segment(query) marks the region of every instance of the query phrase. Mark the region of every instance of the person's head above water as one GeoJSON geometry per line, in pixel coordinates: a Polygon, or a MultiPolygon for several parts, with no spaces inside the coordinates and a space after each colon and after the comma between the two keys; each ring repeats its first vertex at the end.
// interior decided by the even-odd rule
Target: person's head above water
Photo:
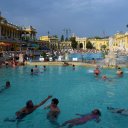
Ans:
{"type": "Polygon", "coordinates": [[[107,78],[106,74],[105,76],[104,74],[102,77],[103,80],[106,80],[107,78]]]}
{"type": "Polygon", "coordinates": [[[37,65],[35,65],[35,68],[37,68],[37,65]]]}
{"type": "Polygon", "coordinates": [[[8,88],[12,85],[10,85],[10,81],[6,81],[6,88],[8,88]]]}
{"type": "Polygon", "coordinates": [[[52,100],[52,104],[57,105],[59,102],[60,101],[56,98],[53,98],[52,100]]]}
{"type": "Polygon", "coordinates": [[[26,108],[33,108],[34,106],[32,100],[28,100],[26,103],[26,108]]]}
{"type": "Polygon", "coordinates": [[[92,112],[92,114],[96,115],[101,116],[101,113],[99,109],[94,109],[92,112]]]}
{"type": "Polygon", "coordinates": [[[33,69],[31,69],[31,72],[33,72],[33,69]]]}
{"type": "Polygon", "coordinates": [[[119,68],[118,66],[118,70],[121,70],[120,66],[119,68]]]}

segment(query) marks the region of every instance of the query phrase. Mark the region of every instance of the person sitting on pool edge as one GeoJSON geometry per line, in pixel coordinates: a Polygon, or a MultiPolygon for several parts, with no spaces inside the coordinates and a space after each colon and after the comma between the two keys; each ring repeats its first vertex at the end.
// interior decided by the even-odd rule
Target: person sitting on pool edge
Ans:
{"type": "Polygon", "coordinates": [[[28,100],[26,103],[26,106],[20,110],[15,113],[16,114],[16,118],[11,119],[7,118],[3,121],[5,121],[14,122],[18,120],[21,120],[25,117],[30,114],[42,105],[53,96],[49,96],[40,103],[36,105],[33,104],[32,100],[28,100]]]}
{"type": "Polygon", "coordinates": [[[99,109],[94,109],[91,113],[83,115],[79,114],[75,114],[81,116],[80,118],[75,118],[67,121],[63,123],[61,127],[66,126],[68,124],[69,124],[68,127],[68,128],[72,128],[72,127],[77,125],[81,125],[88,122],[88,121],[95,120],[96,120],[97,124],[100,120],[100,118],[99,118],[101,115],[101,113],[99,109]]]}
{"type": "Polygon", "coordinates": [[[57,106],[59,102],[60,101],[56,98],[53,98],[51,102],[52,103],[43,109],[50,109],[50,110],[47,115],[47,119],[49,119],[53,124],[55,122],[60,112],[60,110],[58,106],[57,106]]]}

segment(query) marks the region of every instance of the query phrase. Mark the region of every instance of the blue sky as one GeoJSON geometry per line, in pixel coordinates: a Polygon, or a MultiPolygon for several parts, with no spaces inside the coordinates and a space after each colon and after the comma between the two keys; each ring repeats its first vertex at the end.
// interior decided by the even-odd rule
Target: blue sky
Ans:
{"type": "Polygon", "coordinates": [[[61,35],[64,33],[63,29],[70,29],[72,34],[73,33],[80,37],[104,36],[109,36],[114,34],[119,31],[123,31],[124,32],[128,30],[126,26],[128,23],[128,0],[0,0],[0,11],[2,12],[2,16],[3,16],[9,21],[17,25],[26,26],[32,25],[32,26],[36,28],[38,33],[37,36],[46,35],[47,35],[48,30],[49,31],[51,35],[61,35]]]}

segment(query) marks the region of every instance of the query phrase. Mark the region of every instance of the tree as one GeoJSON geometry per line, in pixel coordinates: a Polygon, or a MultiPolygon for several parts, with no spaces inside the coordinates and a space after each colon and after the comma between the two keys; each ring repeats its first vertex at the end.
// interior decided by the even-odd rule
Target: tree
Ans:
{"type": "Polygon", "coordinates": [[[89,49],[93,49],[94,48],[92,43],[89,41],[87,41],[86,48],[89,49]]]}
{"type": "Polygon", "coordinates": [[[66,41],[70,40],[66,37],[65,40],[66,41]]]}
{"type": "Polygon", "coordinates": [[[53,35],[53,37],[58,38],[58,36],[57,35],[53,35]]]}
{"type": "Polygon", "coordinates": [[[96,39],[103,39],[101,37],[97,36],[93,37],[96,39]]]}
{"type": "Polygon", "coordinates": [[[61,35],[61,42],[65,41],[64,40],[64,35],[61,35]]]}
{"type": "Polygon", "coordinates": [[[102,49],[104,49],[105,50],[107,46],[106,45],[102,45],[101,48],[102,49]]]}
{"type": "Polygon", "coordinates": [[[83,48],[83,43],[80,43],[79,46],[79,48],[83,48]]]}
{"type": "Polygon", "coordinates": [[[72,48],[75,49],[76,49],[78,44],[75,37],[71,37],[70,39],[72,48]]]}

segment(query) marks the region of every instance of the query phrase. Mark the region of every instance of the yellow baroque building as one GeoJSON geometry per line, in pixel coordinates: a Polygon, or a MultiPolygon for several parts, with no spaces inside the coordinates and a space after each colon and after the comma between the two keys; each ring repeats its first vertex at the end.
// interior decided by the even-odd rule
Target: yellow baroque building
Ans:
{"type": "Polygon", "coordinates": [[[4,18],[4,17],[0,15],[0,41],[1,45],[3,43],[9,43],[13,45],[16,43],[20,44],[19,45],[23,43],[26,43],[27,40],[27,42],[30,41],[35,41],[36,39],[36,29],[31,26],[27,27],[18,26],[11,23],[6,20],[6,18],[4,18]]]}
{"type": "Polygon", "coordinates": [[[59,42],[59,47],[62,51],[63,48],[63,50],[67,50],[72,49],[71,42],[72,41],[62,41],[64,42],[59,42]]]}
{"type": "Polygon", "coordinates": [[[82,37],[84,38],[76,37],[76,41],[78,42],[78,47],[79,47],[81,43],[83,45],[83,49],[86,50],[86,45],[89,40],[95,48],[95,49],[100,50],[101,50],[101,46],[104,45],[105,45],[107,50],[109,47],[109,39],[108,38],[102,39],[90,38],[82,37]]]}
{"type": "Polygon", "coordinates": [[[112,44],[108,46],[114,51],[121,50],[123,50],[128,51],[128,33],[127,32],[125,33],[116,33],[112,38],[112,44]]]}
{"type": "Polygon", "coordinates": [[[46,36],[43,36],[39,37],[39,40],[43,42],[45,42],[45,43],[48,47],[50,49],[55,50],[59,49],[58,37],[54,36],[48,36],[50,35],[46,36]]]}
{"type": "Polygon", "coordinates": [[[109,39],[108,38],[102,39],[98,39],[94,38],[90,39],[92,38],[88,39],[93,45],[95,48],[95,49],[100,50],[101,50],[103,45],[105,45],[107,50],[108,48],[109,50],[109,39]]]}

